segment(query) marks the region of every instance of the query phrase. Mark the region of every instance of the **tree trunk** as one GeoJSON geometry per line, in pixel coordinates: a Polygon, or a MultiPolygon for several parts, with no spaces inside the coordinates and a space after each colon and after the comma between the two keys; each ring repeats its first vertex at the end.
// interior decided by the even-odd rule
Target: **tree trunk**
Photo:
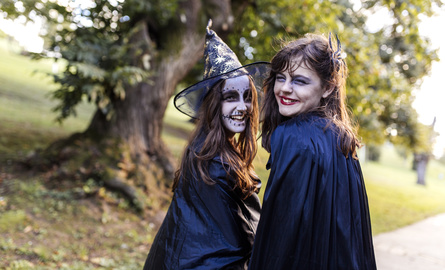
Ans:
{"type": "MultiPolygon", "coordinates": [[[[431,148],[426,151],[423,151],[419,153],[414,153],[413,170],[414,168],[417,172],[418,179],[417,180],[417,184],[424,185],[426,185],[426,173],[427,167],[429,160],[432,155],[432,150],[431,148]]],[[[434,130],[434,127],[436,122],[436,118],[435,116],[432,123],[429,127],[429,133],[428,144],[433,146],[435,138],[437,135],[434,130]]]]}
{"type": "MultiPolygon", "coordinates": [[[[95,113],[86,131],[80,134],[74,134],[67,139],[55,142],[44,151],[38,153],[27,161],[31,167],[54,171],[48,185],[60,187],[62,182],[75,187],[79,190],[87,190],[91,194],[103,194],[102,186],[118,192],[140,211],[149,208],[156,211],[170,200],[170,193],[166,192],[173,178],[175,167],[168,149],[161,139],[164,115],[169,100],[174,93],[177,85],[186,75],[203,55],[206,23],[209,17],[213,20],[213,29],[224,36],[231,27],[233,19],[229,0],[190,0],[180,2],[180,14],[166,25],[168,29],[156,30],[157,24],[145,19],[136,23],[129,39],[132,49],[129,54],[133,66],[144,68],[150,72],[149,78],[141,83],[125,86],[125,99],[111,98],[114,111],[110,120],[98,109],[95,113]],[[98,184],[91,184],[91,179],[98,184]]],[[[243,12],[240,8],[236,12],[243,12]]]]}
{"type": "Polygon", "coordinates": [[[429,159],[429,155],[425,153],[421,153],[419,154],[417,153],[413,155],[416,163],[417,179],[417,184],[422,185],[426,185],[426,181],[425,179],[427,166],[429,159]]]}
{"type": "MultiPolygon", "coordinates": [[[[134,64],[140,67],[144,65],[140,57],[140,49],[144,51],[143,55],[150,56],[150,70],[153,74],[149,79],[149,81],[126,87],[126,95],[124,100],[115,100],[113,104],[115,109],[115,113],[111,120],[107,120],[100,110],[97,110],[85,134],[99,139],[115,138],[119,140],[128,151],[138,176],[131,180],[136,186],[142,186],[148,195],[158,196],[158,193],[164,191],[166,186],[173,180],[175,166],[172,161],[171,155],[161,138],[164,114],[169,100],[174,93],[176,86],[203,55],[205,32],[205,27],[198,19],[202,10],[201,1],[189,1],[183,8],[186,18],[183,31],[172,29],[172,40],[180,40],[180,43],[176,44],[168,51],[159,51],[155,46],[156,42],[150,39],[150,31],[147,22],[140,22],[131,40],[131,44],[140,44],[133,50],[138,52],[133,54],[134,64]]],[[[230,3],[226,1],[206,1],[209,6],[218,7],[218,11],[213,19],[213,29],[229,28],[230,22],[230,3]]],[[[133,201],[137,200],[136,192],[125,185],[128,180],[121,177],[107,175],[108,179],[103,179],[108,187],[118,189],[133,201]]]]}

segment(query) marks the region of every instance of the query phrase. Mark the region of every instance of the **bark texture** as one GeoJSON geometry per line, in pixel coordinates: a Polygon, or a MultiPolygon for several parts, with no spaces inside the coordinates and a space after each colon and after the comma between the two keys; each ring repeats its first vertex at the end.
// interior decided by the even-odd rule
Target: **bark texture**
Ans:
{"type": "Polygon", "coordinates": [[[151,209],[156,210],[164,206],[171,197],[169,184],[172,182],[176,166],[168,149],[161,138],[164,116],[169,100],[174,93],[177,85],[203,56],[205,36],[205,28],[209,19],[213,21],[212,28],[223,38],[229,33],[234,22],[233,9],[239,15],[250,1],[238,1],[234,8],[228,0],[189,0],[179,2],[178,14],[162,26],[157,21],[151,21],[148,16],[134,24],[129,40],[131,47],[129,55],[133,66],[143,67],[151,73],[148,79],[136,85],[125,85],[125,99],[112,98],[114,113],[109,120],[98,108],[85,132],[72,135],[68,138],[54,143],[44,151],[38,152],[28,160],[28,164],[39,169],[53,172],[47,184],[58,188],[67,183],[78,190],[84,190],[87,197],[96,194],[109,199],[113,196],[104,195],[103,188],[116,191],[139,210],[151,209]],[[96,184],[90,184],[92,179],[96,184]]]}

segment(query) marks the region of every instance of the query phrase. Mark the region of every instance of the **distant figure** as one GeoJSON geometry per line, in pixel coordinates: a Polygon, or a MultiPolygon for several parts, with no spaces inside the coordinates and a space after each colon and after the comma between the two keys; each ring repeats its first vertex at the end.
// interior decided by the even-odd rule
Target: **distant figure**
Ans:
{"type": "Polygon", "coordinates": [[[347,76],[347,67],[342,55],[340,42],[337,37],[336,47],[332,45],[332,40],[316,34],[306,34],[305,36],[290,43],[279,51],[272,59],[270,74],[264,85],[265,96],[262,111],[262,145],[271,154],[267,166],[271,170],[264,197],[263,208],[254,245],[250,266],[252,270],[267,269],[282,270],[287,269],[310,270],[333,269],[342,270],[351,269],[364,270],[376,268],[371,232],[371,225],[363,176],[356,153],[359,143],[357,136],[351,124],[345,103],[345,83],[347,76]]]}
{"type": "Polygon", "coordinates": [[[258,97],[255,83],[261,87],[270,64],[263,61],[242,67],[233,51],[210,29],[208,25],[205,46],[205,63],[204,80],[184,90],[175,97],[175,105],[178,110],[197,119],[196,128],[184,152],[181,165],[175,176],[173,188],[174,196],[165,218],[155,238],[145,263],[144,269],[247,269],[261,208],[257,193],[260,187],[260,181],[254,171],[252,163],[257,151],[256,139],[258,128],[258,97]]]}

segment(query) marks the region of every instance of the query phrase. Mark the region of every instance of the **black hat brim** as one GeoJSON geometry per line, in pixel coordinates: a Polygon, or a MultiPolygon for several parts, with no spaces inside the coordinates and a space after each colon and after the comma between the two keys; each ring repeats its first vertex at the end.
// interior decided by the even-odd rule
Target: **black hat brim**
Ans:
{"type": "Polygon", "coordinates": [[[233,78],[240,76],[247,75],[251,77],[258,92],[262,91],[264,80],[268,77],[270,70],[270,63],[261,61],[262,62],[255,62],[232,70],[228,72],[204,79],[201,81],[188,87],[177,94],[174,98],[174,106],[181,112],[197,120],[197,113],[204,99],[212,88],[218,81],[233,78]]]}

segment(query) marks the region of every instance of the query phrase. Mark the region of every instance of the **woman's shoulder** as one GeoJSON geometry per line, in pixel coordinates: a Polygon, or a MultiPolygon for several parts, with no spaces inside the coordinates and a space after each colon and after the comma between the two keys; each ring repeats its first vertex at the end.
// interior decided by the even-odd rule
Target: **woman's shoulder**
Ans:
{"type": "Polygon", "coordinates": [[[308,113],[306,114],[302,114],[294,117],[280,124],[279,127],[294,128],[312,128],[316,129],[323,128],[328,123],[328,119],[325,118],[314,113],[308,113]]]}
{"type": "Polygon", "coordinates": [[[329,120],[314,114],[307,114],[303,115],[299,115],[280,124],[274,132],[271,139],[271,147],[279,151],[287,149],[306,149],[313,153],[317,153],[335,141],[335,132],[333,132],[333,127],[329,124],[329,120]]]}
{"type": "Polygon", "coordinates": [[[307,114],[294,117],[280,124],[275,130],[273,135],[285,135],[290,138],[294,138],[299,140],[312,137],[315,134],[321,134],[330,129],[328,124],[328,120],[322,117],[312,114],[307,114]]]}

